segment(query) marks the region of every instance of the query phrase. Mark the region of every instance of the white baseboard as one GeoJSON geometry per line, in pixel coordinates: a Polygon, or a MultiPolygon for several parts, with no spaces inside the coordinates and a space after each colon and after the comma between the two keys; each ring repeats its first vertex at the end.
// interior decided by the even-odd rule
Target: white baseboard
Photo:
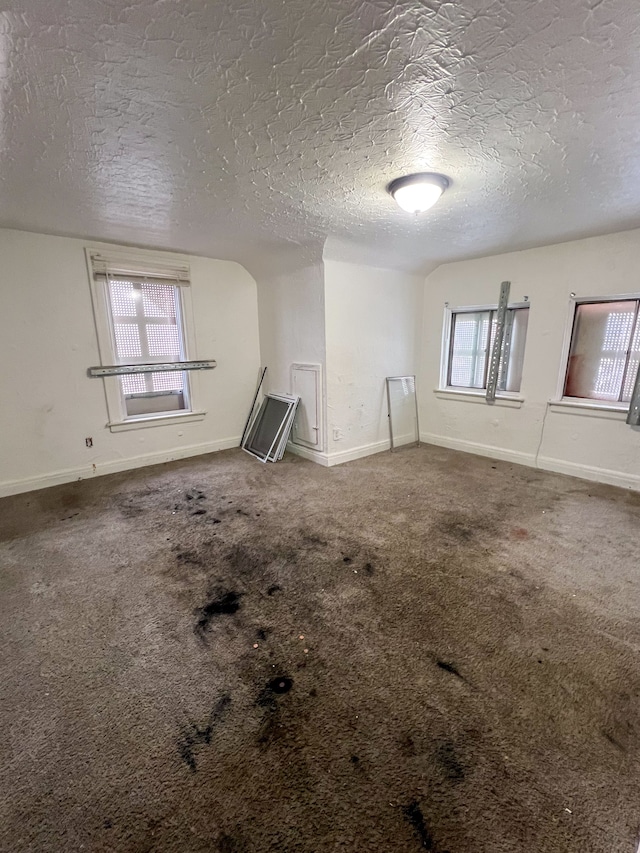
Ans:
{"type": "Polygon", "coordinates": [[[327,454],[303,446],[288,442],[287,446],[287,450],[305,459],[312,461],[325,467],[329,465],[327,454]]]}
{"type": "Polygon", "coordinates": [[[632,490],[640,491],[640,476],[594,466],[589,466],[578,463],[568,462],[564,460],[540,456],[538,460],[538,468],[579,478],[602,483],[632,490]]]}
{"type": "Polygon", "coordinates": [[[632,474],[581,464],[544,456],[538,456],[537,461],[535,454],[501,448],[429,433],[421,433],[421,442],[497,459],[592,481],[634,490],[640,490],[640,476],[632,474]]]}
{"type": "Polygon", "coordinates": [[[336,452],[328,454],[328,465],[332,466],[345,463],[390,449],[390,441],[387,439],[343,451],[336,452]]]}
{"type": "Polygon", "coordinates": [[[428,433],[420,433],[421,442],[488,457],[524,465],[535,467],[535,454],[511,450],[460,439],[428,433]]]}
{"type": "Polygon", "coordinates": [[[186,458],[240,446],[240,436],[194,445],[190,445],[172,450],[147,454],[74,468],[19,480],[0,482],[0,497],[3,497],[94,477],[186,458]]]}
{"type": "MultiPolygon", "coordinates": [[[[327,467],[331,467],[371,455],[390,450],[390,441],[387,439],[346,450],[330,453],[321,453],[289,442],[288,449],[293,453],[327,467]]],[[[402,436],[397,439],[397,446],[400,447],[404,444],[415,443],[415,436],[402,436]]]]}

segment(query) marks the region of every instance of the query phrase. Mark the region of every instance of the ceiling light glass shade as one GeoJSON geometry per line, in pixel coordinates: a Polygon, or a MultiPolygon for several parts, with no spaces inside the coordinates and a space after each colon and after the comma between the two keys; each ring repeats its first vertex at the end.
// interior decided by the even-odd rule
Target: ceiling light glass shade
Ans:
{"type": "Polygon", "coordinates": [[[388,187],[389,192],[401,208],[410,213],[421,213],[432,207],[438,200],[444,191],[450,184],[449,179],[442,175],[435,173],[420,173],[401,177],[391,182],[388,187]]]}

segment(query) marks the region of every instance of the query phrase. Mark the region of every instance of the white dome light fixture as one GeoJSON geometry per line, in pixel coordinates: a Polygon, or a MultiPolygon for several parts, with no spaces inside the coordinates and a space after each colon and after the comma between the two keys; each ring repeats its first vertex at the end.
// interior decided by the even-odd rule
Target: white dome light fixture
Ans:
{"type": "Polygon", "coordinates": [[[416,173],[395,179],[388,185],[387,189],[401,208],[407,212],[416,214],[424,212],[433,206],[450,184],[450,180],[443,175],[436,173],[416,173]]]}

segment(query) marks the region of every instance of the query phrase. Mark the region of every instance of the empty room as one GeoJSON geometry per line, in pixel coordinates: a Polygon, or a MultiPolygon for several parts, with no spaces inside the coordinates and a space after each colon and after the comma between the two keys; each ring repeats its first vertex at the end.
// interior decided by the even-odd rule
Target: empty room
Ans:
{"type": "Polygon", "coordinates": [[[0,11],[0,789],[0,850],[4,853],[329,853],[639,853],[640,834],[640,349],[640,8],[635,0],[367,0],[18,0],[0,11]]]}

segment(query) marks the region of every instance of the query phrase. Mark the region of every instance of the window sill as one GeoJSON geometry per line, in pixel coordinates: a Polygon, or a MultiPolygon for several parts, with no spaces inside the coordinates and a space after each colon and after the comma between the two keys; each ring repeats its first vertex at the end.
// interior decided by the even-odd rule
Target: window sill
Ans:
{"type": "Polygon", "coordinates": [[[203,411],[197,412],[188,412],[139,418],[118,422],[110,422],[107,425],[111,432],[118,432],[172,424],[181,424],[202,421],[207,413],[203,411]]]}
{"type": "MultiPolygon", "coordinates": [[[[434,393],[438,399],[447,400],[456,400],[465,402],[482,403],[487,404],[486,397],[486,392],[483,390],[474,391],[470,390],[446,389],[434,389],[434,393]]],[[[517,395],[509,395],[501,394],[496,396],[494,403],[489,404],[503,407],[520,409],[525,399],[517,395]]]]}
{"type": "Polygon", "coordinates": [[[599,403],[595,401],[585,401],[569,400],[564,400],[550,401],[548,405],[550,411],[560,413],[625,421],[628,413],[628,408],[605,403],[599,403]]]}

